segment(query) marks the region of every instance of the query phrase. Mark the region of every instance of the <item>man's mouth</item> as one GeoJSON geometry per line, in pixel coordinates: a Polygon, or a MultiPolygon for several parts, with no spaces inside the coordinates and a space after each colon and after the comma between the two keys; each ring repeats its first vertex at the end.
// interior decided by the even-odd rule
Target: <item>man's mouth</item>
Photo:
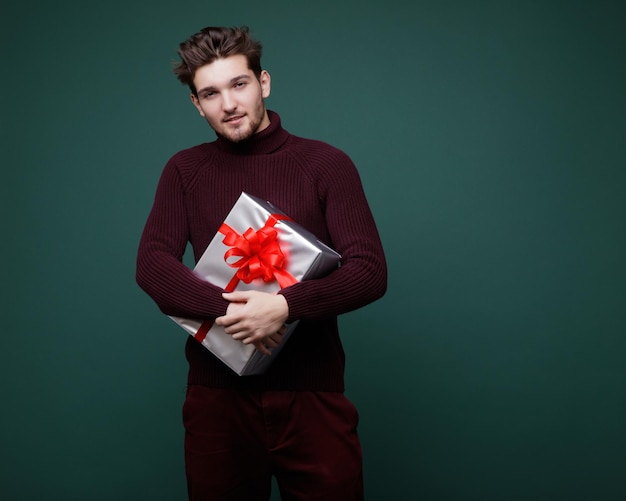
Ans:
{"type": "Polygon", "coordinates": [[[242,119],[243,119],[245,115],[235,115],[237,116],[232,116],[225,119],[224,120],[225,123],[236,123],[242,119]]]}

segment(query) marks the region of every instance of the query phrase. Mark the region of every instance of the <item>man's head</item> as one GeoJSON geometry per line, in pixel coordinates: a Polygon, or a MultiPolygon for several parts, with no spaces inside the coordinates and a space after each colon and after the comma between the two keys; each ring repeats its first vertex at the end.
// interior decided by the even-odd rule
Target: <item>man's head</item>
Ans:
{"type": "Polygon", "coordinates": [[[191,88],[191,101],[217,135],[233,142],[241,142],[267,127],[270,124],[264,101],[270,94],[270,74],[260,67],[261,44],[250,37],[247,28],[206,28],[181,44],[179,52],[183,61],[174,70],[180,81],[191,88]]]}

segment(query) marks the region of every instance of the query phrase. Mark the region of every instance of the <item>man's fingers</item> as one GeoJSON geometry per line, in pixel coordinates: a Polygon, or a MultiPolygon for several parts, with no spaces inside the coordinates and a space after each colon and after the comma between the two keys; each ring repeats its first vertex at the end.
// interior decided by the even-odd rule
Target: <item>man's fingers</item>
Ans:
{"type": "Polygon", "coordinates": [[[218,317],[215,320],[215,324],[218,325],[228,327],[226,326],[232,325],[232,316],[226,315],[218,317]]]}
{"type": "Polygon", "coordinates": [[[233,302],[244,302],[248,300],[250,296],[249,291],[235,291],[231,292],[226,292],[222,293],[222,297],[227,300],[233,302]]]}
{"type": "Polygon", "coordinates": [[[265,355],[271,355],[271,351],[263,342],[259,341],[253,343],[253,344],[258,351],[265,355]]]}
{"type": "Polygon", "coordinates": [[[278,346],[282,341],[282,337],[277,335],[275,335],[267,338],[266,338],[265,342],[270,348],[274,348],[278,346]]]}

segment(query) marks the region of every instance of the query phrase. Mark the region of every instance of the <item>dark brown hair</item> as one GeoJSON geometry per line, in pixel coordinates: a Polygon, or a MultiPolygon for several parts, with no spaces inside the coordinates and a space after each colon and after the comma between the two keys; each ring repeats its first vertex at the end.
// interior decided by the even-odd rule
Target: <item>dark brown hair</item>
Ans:
{"type": "Polygon", "coordinates": [[[237,55],[245,55],[249,67],[259,80],[262,72],[261,64],[262,44],[251,37],[247,26],[229,28],[225,27],[206,27],[183,42],[179,44],[178,53],[182,61],[176,64],[173,71],[182,84],[188,85],[194,95],[198,95],[193,80],[196,70],[200,67],[211,63],[217,59],[237,55]]]}

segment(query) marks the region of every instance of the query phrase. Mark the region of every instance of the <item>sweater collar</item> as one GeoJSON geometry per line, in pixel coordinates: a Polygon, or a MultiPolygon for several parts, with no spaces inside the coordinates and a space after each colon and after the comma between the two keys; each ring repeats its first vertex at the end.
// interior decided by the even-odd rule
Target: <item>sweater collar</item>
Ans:
{"type": "Polygon", "coordinates": [[[283,145],[288,138],[289,134],[286,130],[282,128],[280,118],[278,114],[268,109],[268,116],[270,120],[270,125],[263,130],[255,134],[247,140],[237,143],[232,142],[220,137],[217,138],[216,145],[223,151],[234,154],[252,155],[259,154],[268,154],[273,152],[283,145]]]}

